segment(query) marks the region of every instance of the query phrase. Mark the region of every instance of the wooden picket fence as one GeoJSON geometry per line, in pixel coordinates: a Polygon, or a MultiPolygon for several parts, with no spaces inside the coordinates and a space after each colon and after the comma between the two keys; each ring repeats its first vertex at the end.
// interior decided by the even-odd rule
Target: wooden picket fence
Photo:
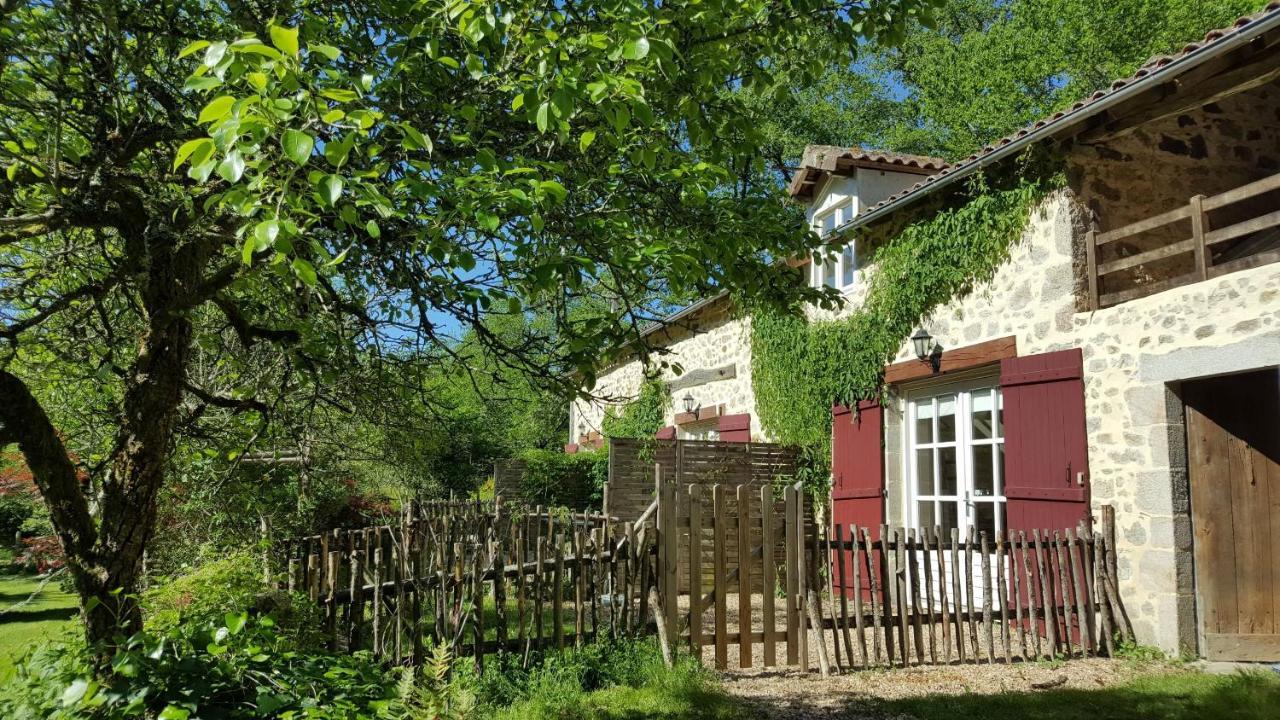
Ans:
{"type": "Polygon", "coordinates": [[[418,502],[395,522],[367,528],[334,531],[290,541],[282,549],[287,590],[304,592],[323,609],[323,630],[332,649],[366,649],[391,663],[421,665],[426,648],[445,642],[456,656],[471,656],[482,667],[486,655],[501,652],[522,653],[526,659],[537,650],[584,642],[600,636],[641,632],[648,612],[652,573],[652,532],[598,513],[560,513],[541,508],[523,508],[462,501],[418,502]]]}
{"type": "Polygon", "coordinates": [[[284,587],[307,593],[323,610],[323,629],[334,650],[367,649],[390,663],[419,665],[427,647],[446,643],[457,656],[472,656],[480,667],[492,653],[530,654],[608,636],[656,634],[668,658],[680,647],[724,670],[736,645],[736,667],[813,666],[825,672],[888,666],[1016,661],[1113,654],[1115,637],[1133,638],[1117,589],[1113,513],[1104,506],[1101,533],[1067,528],[1010,537],[879,528],[819,527],[801,486],[676,484],[655,465],[654,502],[628,523],[602,513],[560,513],[544,509],[460,501],[417,502],[396,522],[296,539],[283,546],[284,587]],[[727,553],[731,538],[739,552],[727,553]]]}
{"type": "MultiPolygon", "coordinates": [[[[657,516],[658,593],[666,625],[697,658],[709,651],[717,669],[729,667],[729,646],[736,645],[738,668],[779,665],[778,643],[785,644],[785,663],[808,671],[814,656],[823,672],[879,666],[995,662],[1114,653],[1114,635],[1133,636],[1116,588],[1114,545],[1109,533],[1089,533],[1070,528],[1006,537],[972,532],[963,540],[954,530],[946,540],[939,531],[849,527],[819,528],[807,521],[806,495],[798,485],[785,487],[781,506],[775,501],[773,488],[743,485],[710,487],[709,499],[698,484],[684,487],[659,482],[657,516]],[[726,559],[725,545],[730,536],[747,551],[726,559]],[[676,589],[689,588],[683,603],[676,589]],[[687,493],[688,503],[676,502],[680,493],[687,493]],[[758,572],[763,583],[750,581],[758,572]]],[[[1111,512],[1104,508],[1104,527],[1111,512]]]]}

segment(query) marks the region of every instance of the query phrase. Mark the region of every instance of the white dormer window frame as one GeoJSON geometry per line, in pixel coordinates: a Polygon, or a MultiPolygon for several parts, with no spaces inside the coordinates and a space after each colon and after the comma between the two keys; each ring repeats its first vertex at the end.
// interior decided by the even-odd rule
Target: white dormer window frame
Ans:
{"type": "MultiPolygon", "coordinates": [[[[857,270],[857,257],[855,241],[851,241],[845,244],[834,258],[816,260],[810,265],[809,284],[817,289],[826,286],[848,292],[856,284],[857,270]]],[[[855,208],[853,198],[847,198],[836,204],[813,215],[813,226],[816,232],[824,238],[853,219],[855,208]]]]}

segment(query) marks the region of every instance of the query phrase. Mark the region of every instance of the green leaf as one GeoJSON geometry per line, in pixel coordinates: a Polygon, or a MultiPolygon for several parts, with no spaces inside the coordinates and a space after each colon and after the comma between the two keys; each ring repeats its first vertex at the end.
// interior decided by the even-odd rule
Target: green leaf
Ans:
{"type": "Polygon", "coordinates": [[[335,61],[340,57],[341,52],[338,48],[322,43],[307,43],[308,50],[322,55],[331,61],[335,61]]]}
{"type": "Polygon", "coordinates": [[[219,41],[208,44],[203,60],[203,64],[207,67],[213,67],[219,64],[225,55],[227,48],[227,42],[219,41]]]}
{"type": "Polygon", "coordinates": [[[215,122],[223,118],[230,113],[231,109],[235,102],[235,97],[228,95],[224,95],[215,98],[208,103],[202,110],[197,120],[198,123],[215,122]]]}
{"type": "Polygon", "coordinates": [[[211,43],[207,40],[197,40],[190,43],[181,50],[177,56],[178,60],[195,53],[204,48],[208,47],[211,43]]]}
{"type": "Polygon", "coordinates": [[[305,284],[309,286],[314,286],[317,281],[317,275],[315,270],[311,263],[302,258],[294,258],[291,264],[292,269],[295,275],[305,284]]]}
{"type": "Polygon", "coordinates": [[[192,168],[191,166],[188,171],[188,176],[200,183],[207,181],[214,171],[217,164],[211,159],[196,163],[193,158],[192,168]]]}
{"type": "Polygon", "coordinates": [[[585,152],[593,142],[596,136],[596,132],[591,130],[586,130],[580,137],[579,146],[581,152],[585,152]]]}
{"type": "Polygon", "coordinates": [[[172,705],[167,705],[158,715],[158,720],[188,720],[191,711],[172,705]]]}
{"type": "Polygon", "coordinates": [[[251,53],[261,55],[269,58],[273,60],[280,60],[283,56],[280,52],[273,48],[261,43],[253,43],[236,49],[237,52],[251,53]]]}
{"type": "Polygon", "coordinates": [[[242,157],[238,151],[232,150],[217,168],[218,175],[228,182],[233,183],[237,182],[243,174],[245,167],[245,163],[242,157]]]}
{"type": "Polygon", "coordinates": [[[550,102],[542,102],[539,106],[536,112],[536,123],[537,127],[540,132],[546,132],[549,124],[550,102]]]}
{"type": "Polygon", "coordinates": [[[236,613],[226,613],[224,617],[227,629],[231,635],[237,635],[244,627],[247,620],[247,613],[242,612],[236,613]]]}
{"type": "Polygon", "coordinates": [[[336,175],[331,174],[325,176],[319,183],[320,196],[325,199],[329,205],[335,205],[341,196],[343,185],[342,179],[336,175]]]}
{"type": "Polygon", "coordinates": [[[342,263],[348,255],[350,249],[349,247],[341,252],[329,262],[326,263],[326,267],[333,267],[342,263]]]}
{"type": "Polygon", "coordinates": [[[554,197],[557,202],[563,202],[567,197],[567,189],[560,183],[553,180],[539,182],[539,186],[542,191],[554,197]]]}
{"type": "Polygon", "coordinates": [[[86,694],[89,688],[90,682],[86,679],[77,679],[70,684],[64,691],[61,699],[63,706],[70,706],[79,702],[86,694]]]}
{"type": "Polygon", "coordinates": [[[213,148],[213,143],[211,139],[206,137],[190,140],[182,144],[177,151],[173,164],[173,169],[175,170],[198,150],[206,148],[209,153],[213,148]]]}
{"type": "Polygon", "coordinates": [[[201,91],[217,87],[223,84],[217,77],[211,76],[191,76],[185,81],[183,86],[184,90],[193,91],[201,91]]]}
{"type": "Polygon", "coordinates": [[[401,126],[405,135],[405,147],[410,150],[421,149],[425,150],[429,155],[433,149],[433,144],[429,137],[409,125],[406,124],[401,126]]]}
{"type": "Polygon", "coordinates": [[[320,96],[342,103],[349,102],[355,100],[359,97],[354,91],[343,89],[327,89],[320,92],[320,96]]]}
{"type": "Polygon", "coordinates": [[[253,232],[254,248],[255,251],[262,251],[272,247],[279,233],[280,228],[280,224],[276,219],[260,221],[255,227],[253,232]]]}
{"type": "Polygon", "coordinates": [[[649,53],[649,43],[646,38],[642,37],[636,39],[627,41],[624,45],[623,54],[624,58],[630,60],[638,60],[644,58],[649,53]]]}
{"type": "Polygon", "coordinates": [[[297,28],[287,28],[273,24],[270,29],[270,36],[272,44],[281,51],[286,54],[292,56],[297,56],[299,51],[298,36],[298,32],[297,28]]]}
{"type": "Polygon", "coordinates": [[[310,134],[294,129],[288,129],[282,137],[282,146],[286,156],[296,164],[300,166],[306,164],[314,147],[314,139],[310,134]]]}
{"type": "Polygon", "coordinates": [[[241,259],[243,264],[247,266],[252,264],[253,258],[257,243],[255,237],[250,236],[245,239],[242,249],[241,259]]]}
{"type": "Polygon", "coordinates": [[[371,237],[375,239],[380,238],[381,234],[380,228],[374,220],[369,220],[365,226],[366,230],[371,237]]]}
{"type": "Polygon", "coordinates": [[[465,59],[465,65],[471,77],[477,80],[485,74],[485,69],[482,60],[477,56],[473,54],[468,54],[465,59]]]}
{"type": "Polygon", "coordinates": [[[510,107],[513,112],[520,110],[524,106],[525,100],[525,96],[523,92],[513,97],[510,107]]]}

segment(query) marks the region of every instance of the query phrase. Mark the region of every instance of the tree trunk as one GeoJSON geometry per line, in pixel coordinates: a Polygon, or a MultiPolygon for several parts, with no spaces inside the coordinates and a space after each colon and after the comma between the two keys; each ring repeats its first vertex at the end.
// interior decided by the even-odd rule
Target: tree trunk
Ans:
{"type": "Polygon", "coordinates": [[[141,613],[135,596],[143,553],[154,529],[157,499],[163,484],[175,419],[181,399],[192,329],[184,314],[153,313],[147,332],[141,340],[138,357],[126,381],[120,422],[108,474],[104,479],[99,519],[95,522],[76,469],[47,414],[20,379],[0,369],[0,443],[17,442],[49,509],[85,614],[85,636],[101,662],[109,660],[116,632],[127,636],[141,629],[141,613]]]}

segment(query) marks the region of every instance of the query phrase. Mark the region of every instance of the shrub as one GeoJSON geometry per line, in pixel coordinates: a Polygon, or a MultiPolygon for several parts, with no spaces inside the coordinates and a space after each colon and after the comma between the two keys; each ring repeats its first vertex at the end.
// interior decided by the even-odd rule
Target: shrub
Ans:
{"type": "Polygon", "coordinates": [[[251,609],[256,614],[271,614],[280,632],[292,638],[302,648],[314,648],[319,641],[319,610],[302,594],[290,595],[264,587],[260,560],[247,550],[233,552],[223,558],[207,562],[189,572],[149,589],[142,595],[142,604],[147,630],[153,633],[164,634],[183,623],[206,623],[243,609],[251,609]]]}
{"type": "Polygon", "coordinates": [[[200,717],[236,719],[269,717],[345,720],[400,717],[402,711],[395,697],[396,680],[366,653],[341,654],[298,651],[295,643],[270,616],[252,617],[246,612],[228,613],[221,620],[202,623],[183,621],[160,633],[145,631],[131,636],[111,657],[109,679],[95,678],[91,670],[90,653],[81,640],[71,639],[39,648],[16,666],[14,676],[0,688],[0,716],[14,720],[155,717],[172,720],[200,717]]]}
{"type": "Polygon", "coordinates": [[[523,452],[517,457],[525,463],[525,469],[521,481],[520,494],[526,503],[565,507],[580,510],[599,504],[608,473],[608,451],[603,449],[569,454],[545,449],[531,449],[523,452]]]}

